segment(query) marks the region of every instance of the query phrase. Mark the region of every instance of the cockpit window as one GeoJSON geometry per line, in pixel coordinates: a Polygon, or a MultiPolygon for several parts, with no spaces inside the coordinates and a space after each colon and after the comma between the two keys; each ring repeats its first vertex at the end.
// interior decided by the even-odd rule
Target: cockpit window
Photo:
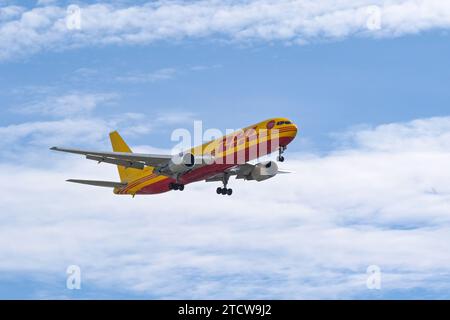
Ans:
{"type": "Polygon", "coordinates": [[[277,121],[277,126],[286,125],[284,124],[289,125],[293,123],[290,121],[279,121],[278,123],[277,121]]]}

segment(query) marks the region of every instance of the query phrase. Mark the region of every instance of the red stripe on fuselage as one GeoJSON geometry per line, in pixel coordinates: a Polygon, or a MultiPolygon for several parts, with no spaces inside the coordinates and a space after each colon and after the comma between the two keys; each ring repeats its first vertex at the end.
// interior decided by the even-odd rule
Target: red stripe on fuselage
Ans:
{"type": "Polygon", "coordinates": [[[145,182],[156,177],[157,175],[152,173],[152,174],[143,177],[138,179],[138,180],[133,181],[123,189],[119,192],[122,194],[126,194],[127,191],[139,185],[140,184],[145,182]]]}

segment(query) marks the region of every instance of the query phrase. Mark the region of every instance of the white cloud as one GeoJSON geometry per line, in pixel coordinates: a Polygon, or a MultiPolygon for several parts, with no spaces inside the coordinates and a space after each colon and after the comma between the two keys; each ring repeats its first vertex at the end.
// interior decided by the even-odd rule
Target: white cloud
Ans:
{"type": "MultiPolygon", "coordinates": [[[[40,99],[40,91],[38,91],[33,101],[21,106],[13,108],[10,111],[25,115],[39,116],[43,119],[7,125],[0,128],[0,145],[1,149],[0,156],[11,160],[25,158],[31,161],[36,160],[36,150],[45,150],[52,146],[80,146],[101,148],[105,150],[110,150],[108,133],[114,130],[119,130],[122,135],[130,138],[147,134],[156,128],[167,128],[171,126],[191,123],[195,116],[194,112],[176,111],[167,108],[163,111],[155,111],[151,114],[132,112],[117,112],[124,109],[111,108],[110,112],[99,115],[94,114],[94,109],[117,105],[118,95],[113,93],[86,93],[80,92],[57,95],[50,94],[48,98],[40,99]],[[26,158],[22,153],[27,153],[26,158]]],[[[42,91],[48,95],[48,90],[42,91]]]]}
{"type": "Polygon", "coordinates": [[[52,121],[39,121],[10,125],[4,127],[0,127],[0,134],[2,138],[1,144],[5,146],[12,146],[16,143],[21,145],[25,143],[22,139],[27,139],[26,144],[34,146],[51,146],[57,144],[64,144],[69,142],[86,143],[90,144],[100,141],[109,130],[106,122],[100,120],[90,119],[63,119],[52,121]]]}
{"type": "Polygon", "coordinates": [[[58,0],[38,0],[37,3],[37,5],[48,5],[57,3],[58,0]]]}
{"type": "Polygon", "coordinates": [[[8,181],[8,187],[3,190],[0,204],[0,271],[5,274],[22,271],[31,274],[64,275],[65,266],[76,263],[82,267],[85,284],[106,289],[119,288],[133,293],[166,298],[342,298],[372,296],[365,286],[367,266],[377,264],[383,271],[381,295],[394,291],[431,290],[444,297],[450,288],[442,278],[450,274],[450,255],[446,247],[450,239],[450,171],[446,169],[450,160],[447,135],[450,131],[450,118],[435,118],[382,126],[346,134],[352,139],[348,146],[324,156],[297,154],[288,154],[288,162],[282,166],[294,170],[297,174],[280,176],[263,183],[231,181],[235,194],[232,198],[215,196],[215,185],[203,183],[188,185],[186,191],[146,197],[115,197],[107,190],[67,184],[63,181],[68,178],[117,179],[115,168],[108,166],[99,166],[74,156],[53,155],[51,168],[43,169],[17,163],[0,163],[1,181],[8,181]]]}
{"type": "MultiPolygon", "coordinates": [[[[18,6],[13,5],[9,5],[9,6],[0,7],[0,22],[5,20],[9,20],[15,18],[16,18],[22,14],[25,10],[25,8],[18,6]]],[[[1,6],[1,2],[0,4],[1,6]]]]}
{"type": "Polygon", "coordinates": [[[107,93],[94,93],[90,94],[78,93],[71,93],[60,96],[52,96],[47,98],[43,101],[40,100],[37,102],[30,103],[18,109],[18,111],[27,114],[36,114],[47,115],[55,117],[85,116],[89,114],[100,105],[104,105],[116,99],[118,95],[107,93]]]}
{"type": "Polygon", "coordinates": [[[140,73],[132,74],[121,76],[116,77],[116,80],[121,82],[136,83],[145,83],[149,82],[152,83],[160,81],[173,79],[177,73],[176,69],[172,68],[164,68],[148,73],[140,73]]]}
{"type": "Polygon", "coordinates": [[[389,124],[380,126],[374,129],[362,129],[355,131],[351,131],[342,135],[347,141],[360,147],[378,151],[399,150],[406,152],[435,151],[441,151],[450,150],[450,132],[446,130],[450,125],[450,118],[433,118],[424,120],[419,119],[406,124],[389,124]]]}
{"type": "Polygon", "coordinates": [[[287,43],[305,43],[319,39],[338,39],[353,36],[396,36],[416,33],[433,29],[447,29],[450,25],[450,5],[447,1],[435,0],[393,0],[389,1],[377,0],[324,0],[319,2],[311,0],[284,0],[222,1],[207,0],[191,2],[171,1],[150,2],[142,5],[126,7],[118,5],[100,4],[82,5],[81,10],[81,30],[69,30],[66,25],[66,8],[51,5],[38,7],[27,10],[20,15],[14,14],[7,14],[4,22],[0,23],[0,59],[9,59],[16,56],[46,50],[56,50],[91,45],[116,44],[147,44],[156,41],[176,41],[187,38],[222,38],[234,41],[281,41],[287,43]]]}
{"type": "Polygon", "coordinates": [[[150,72],[132,72],[124,75],[116,76],[114,80],[121,82],[134,84],[149,83],[153,83],[163,81],[171,80],[180,75],[185,74],[189,72],[201,72],[208,71],[216,69],[221,68],[221,65],[216,64],[214,65],[196,65],[188,67],[170,67],[158,69],[150,72]]]}
{"type": "Polygon", "coordinates": [[[97,107],[109,105],[117,99],[117,95],[109,93],[69,93],[62,95],[51,95],[47,98],[41,99],[40,94],[31,102],[13,109],[11,111],[26,115],[41,116],[43,120],[18,123],[0,127],[0,134],[2,138],[0,142],[2,149],[0,156],[12,159],[20,158],[21,154],[27,152],[33,153],[36,149],[45,150],[52,146],[71,144],[93,146],[104,145],[109,132],[124,125],[128,128],[130,121],[140,126],[142,120],[138,115],[129,113],[121,114],[121,117],[113,116],[94,117],[92,113],[97,107]],[[49,116],[53,120],[48,120],[49,116]]]}
{"type": "Polygon", "coordinates": [[[168,111],[162,112],[157,114],[155,121],[156,122],[167,125],[177,125],[189,123],[193,123],[195,119],[195,113],[178,110],[179,111],[168,111]]]}
{"type": "Polygon", "coordinates": [[[44,150],[52,146],[68,146],[66,145],[97,147],[109,147],[108,133],[114,130],[120,130],[120,132],[128,137],[143,134],[147,134],[154,129],[154,126],[146,115],[135,113],[125,113],[125,114],[101,117],[90,117],[66,118],[43,121],[34,121],[0,127],[0,135],[2,138],[0,142],[1,149],[0,156],[6,156],[16,158],[21,156],[21,152],[25,152],[29,151],[34,152],[36,148],[44,150]]]}

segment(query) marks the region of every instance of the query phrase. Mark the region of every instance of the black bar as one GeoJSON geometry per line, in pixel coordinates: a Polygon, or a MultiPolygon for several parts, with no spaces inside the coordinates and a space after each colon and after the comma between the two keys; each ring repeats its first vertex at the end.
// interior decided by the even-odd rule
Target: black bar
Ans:
{"type": "Polygon", "coordinates": [[[397,315],[403,319],[407,316],[429,318],[432,314],[445,315],[450,306],[450,301],[0,301],[0,307],[3,313],[10,311],[16,316],[31,311],[35,314],[39,311],[46,315],[67,315],[84,318],[88,315],[98,314],[102,316],[109,315],[116,317],[130,319],[131,316],[146,319],[222,319],[305,319],[325,317],[332,319],[339,317],[363,319],[376,317],[380,319],[387,319],[397,315]]]}

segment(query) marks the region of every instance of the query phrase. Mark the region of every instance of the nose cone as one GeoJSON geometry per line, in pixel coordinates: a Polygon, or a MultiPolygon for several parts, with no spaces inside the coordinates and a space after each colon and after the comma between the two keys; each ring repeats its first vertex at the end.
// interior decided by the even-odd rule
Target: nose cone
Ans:
{"type": "Polygon", "coordinates": [[[295,134],[297,134],[299,130],[298,126],[296,125],[298,124],[293,123],[293,126],[295,130],[295,134]]]}
{"type": "Polygon", "coordinates": [[[295,138],[298,133],[299,130],[298,125],[291,121],[292,125],[291,123],[291,129],[292,137],[295,138]]]}
{"type": "Polygon", "coordinates": [[[280,145],[285,146],[286,146],[292,142],[296,137],[298,133],[298,125],[293,122],[287,119],[285,119],[284,121],[283,119],[284,125],[279,129],[280,135],[280,145]]]}

